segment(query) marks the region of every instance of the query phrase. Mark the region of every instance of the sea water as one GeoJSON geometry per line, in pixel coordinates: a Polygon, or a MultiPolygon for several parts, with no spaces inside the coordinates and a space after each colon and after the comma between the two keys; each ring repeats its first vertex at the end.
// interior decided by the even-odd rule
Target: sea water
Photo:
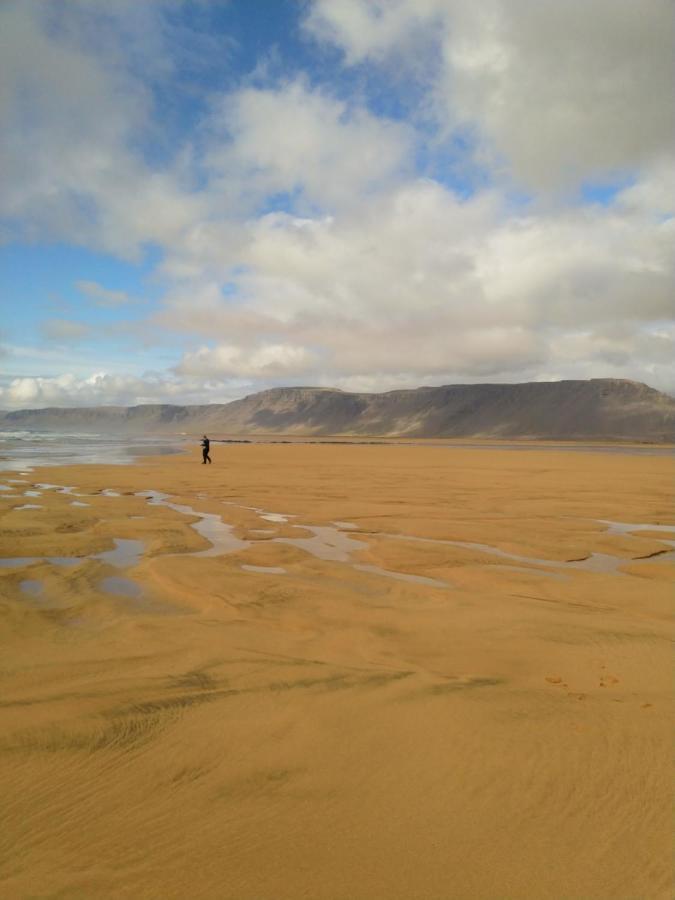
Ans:
{"type": "Polygon", "coordinates": [[[29,471],[36,467],[87,464],[105,464],[116,465],[132,463],[138,456],[171,454],[179,452],[186,447],[185,439],[175,436],[120,436],[108,434],[77,432],[53,432],[0,430],[0,471],[29,471]]]}

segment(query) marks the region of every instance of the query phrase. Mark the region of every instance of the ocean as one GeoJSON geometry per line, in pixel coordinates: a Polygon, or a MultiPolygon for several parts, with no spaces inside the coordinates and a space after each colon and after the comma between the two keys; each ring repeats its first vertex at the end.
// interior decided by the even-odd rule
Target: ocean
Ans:
{"type": "Polygon", "coordinates": [[[0,471],[29,471],[36,467],[87,464],[107,464],[114,465],[131,464],[138,456],[180,453],[190,440],[174,436],[169,437],[161,436],[144,437],[72,432],[0,431],[0,471]]]}

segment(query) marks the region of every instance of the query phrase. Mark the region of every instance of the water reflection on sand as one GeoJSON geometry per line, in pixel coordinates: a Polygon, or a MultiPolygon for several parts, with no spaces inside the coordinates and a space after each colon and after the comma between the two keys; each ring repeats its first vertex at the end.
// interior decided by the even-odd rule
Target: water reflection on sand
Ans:
{"type": "MultiPolygon", "coordinates": [[[[359,561],[356,555],[368,548],[368,537],[430,545],[443,545],[471,551],[486,556],[486,565],[505,566],[500,560],[509,560],[509,570],[560,578],[567,571],[621,574],[621,566],[647,564],[654,560],[675,561],[675,541],[665,538],[675,533],[675,526],[652,523],[625,523],[607,520],[596,520],[611,536],[645,532],[664,534],[657,539],[665,546],[642,557],[627,558],[592,551],[580,559],[554,560],[511,553],[489,544],[467,541],[419,537],[415,535],[381,532],[359,533],[357,524],[338,520],[328,525],[289,523],[293,515],[238,504],[231,501],[220,501],[225,505],[252,512],[263,522],[301,529],[302,536],[278,535],[275,528],[249,528],[248,534],[259,538],[246,539],[237,537],[234,526],[217,513],[199,511],[189,504],[176,502],[165,492],[147,490],[135,493],[151,506],[161,506],[195,519],[189,526],[210,545],[203,550],[166,554],[170,556],[212,557],[241,552],[261,542],[291,546],[320,560],[344,564],[364,573],[437,588],[449,588],[453,586],[448,580],[392,570],[359,561]]],[[[16,568],[44,562],[58,566],[75,566],[87,560],[96,560],[119,569],[133,569],[142,559],[146,548],[143,540],[116,537],[110,550],[84,556],[15,557],[0,559],[0,567],[16,568]]],[[[109,576],[98,581],[99,588],[106,593],[139,599],[143,593],[141,586],[130,577],[109,576]]],[[[286,575],[285,567],[241,564],[241,570],[255,574],[286,575]]],[[[41,483],[37,487],[44,491],[73,494],[75,487],[41,483]]],[[[36,594],[40,582],[28,578],[19,584],[22,592],[36,594]]],[[[97,494],[112,498],[120,497],[120,493],[106,487],[97,494]]],[[[14,509],[39,508],[33,504],[25,504],[14,509]]],[[[71,505],[86,506],[84,502],[72,501],[71,505]]],[[[37,491],[24,491],[29,497],[37,491]]],[[[208,499],[204,493],[198,499],[208,499]]]]}

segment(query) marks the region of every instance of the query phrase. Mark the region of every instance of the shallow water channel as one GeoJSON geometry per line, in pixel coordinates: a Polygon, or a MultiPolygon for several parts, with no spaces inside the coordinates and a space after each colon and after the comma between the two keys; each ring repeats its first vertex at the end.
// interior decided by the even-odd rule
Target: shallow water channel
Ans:
{"type": "MultiPolygon", "coordinates": [[[[675,541],[666,539],[665,535],[675,535],[675,527],[650,523],[624,523],[605,520],[594,520],[606,527],[606,534],[624,535],[644,531],[663,533],[663,549],[647,556],[629,559],[600,553],[590,553],[585,558],[562,561],[513,554],[491,545],[474,542],[424,538],[412,535],[369,532],[367,536],[412,542],[458,547],[519,564],[508,568],[546,577],[564,578],[564,571],[576,570],[594,573],[620,573],[620,567],[626,564],[646,564],[654,560],[675,560],[675,541]]],[[[320,560],[342,563],[362,572],[406,582],[447,589],[453,586],[450,581],[391,570],[355,561],[353,555],[369,546],[352,522],[336,521],[329,525],[298,524],[288,523],[293,516],[223,501],[224,505],[231,505],[255,512],[263,523],[286,524],[310,533],[310,537],[277,537],[273,528],[250,529],[250,534],[260,534],[263,541],[293,546],[320,560]]],[[[167,493],[151,490],[136,493],[152,506],[163,506],[181,514],[197,519],[189,525],[211,545],[203,550],[169,555],[174,556],[213,557],[245,550],[259,541],[238,538],[234,528],[217,513],[201,512],[186,504],[174,502],[167,493]]],[[[38,557],[13,557],[0,559],[0,567],[17,568],[43,562],[58,566],[75,566],[87,560],[98,560],[117,569],[133,569],[143,557],[145,545],[141,539],[113,538],[113,549],[81,557],[54,556],[38,557]]],[[[133,578],[111,575],[98,580],[97,586],[104,593],[139,600],[143,599],[143,589],[133,578]]],[[[285,575],[284,567],[241,564],[241,570],[254,574],[285,575]]],[[[22,592],[34,597],[42,596],[43,585],[39,579],[24,579],[19,585],[22,592]]],[[[34,486],[42,491],[50,490],[73,495],[74,487],[42,483],[34,486]]],[[[105,489],[99,494],[112,498],[120,496],[116,491],[105,489]]],[[[31,504],[24,504],[14,509],[38,508],[31,504]]]]}

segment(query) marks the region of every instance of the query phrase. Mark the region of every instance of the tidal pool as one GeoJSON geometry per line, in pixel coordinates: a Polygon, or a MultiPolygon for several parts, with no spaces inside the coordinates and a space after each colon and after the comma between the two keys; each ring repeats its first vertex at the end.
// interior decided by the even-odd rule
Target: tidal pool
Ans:
{"type": "Polygon", "coordinates": [[[140,585],[131,579],[118,576],[109,576],[98,581],[98,586],[103,592],[116,595],[120,595],[134,599],[138,599],[141,595],[142,589],[140,585]]]}
{"type": "MultiPolygon", "coordinates": [[[[517,564],[508,569],[553,577],[565,577],[561,574],[567,570],[578,570],[593,573],[620,573],[620,567],[625,565],[675,559],[675,541],[665,540],[665,535],[675,534],[675,526],[650,523],[624,523],[605,520],[596,520],[606,527],[606,533],[622,535],[647,531],[664,532],[663,549],[643,557],[627,558],[592,552],[580,559],[554,560],[510,553],[492,545],[476,542],[427,538],[412,535],[377,532],[373,536],[388,539],[458,547],[517,564]]],[[[435,578],[396,571],[353,561],[354,554],[367,548],[367,535],[358,532],[358,526],[351,522],[336,521],[329,525],[293,524],[289,526],[310,533],[310,537],[276,536],[273,528],[250,529],[250,534],[258,534],[267,542],[289,545],[306,552],[318,559],[346,564],[359,571],[407,582],[445,588],[452,586],[450,582],[435,578]]],[[[257,541],[238,538],[235,534],[235,526],[226,523],[219,514],[201,512],[186,504],[173,502],[170,495],[159,491],[147,490],[135,494],[154,506],[162,506],[197,519],[189,525],[210,544],[205,550],[168,555],[175,556],[212,557],[245,550],[257,541]]],[[[0,559],[1,567],[18,567],[44,561],[63,566],[74,566],[88,559],[98,560],[117,568],[132,568],[141,560],[145,547],[143,540],[115,537],[113,549],[82,557],[21,557],[0,559]]],[[[130,579],[111,576],[98,582],[106,592],[123,594],[138,599],[141,588],[130,579]]],[[[287,525],[294,516],[223,501],[227,505],[253,511],[265,522],[287,525]]],[[[242,570],[253,573],[276,575],[288,574],[283,567],[241,564],[242,570]]],[[[62,493],[73,493],[74,487],[42,483],[34,485],[41,490],[55,489],[62,493]]],[[[121,496],[116,490],[105,489],[100,493],[111,498],[121,496]]],[[[24,504],[16,509],[41,508],[35,504],[24,504]]],[[[89,504],[73,500],[71,506],[85,506],[89,504]]],[[[203,493],[198,499],[209,499],[203,493]]],[[[25,491],[30,496],[38,491],[25,491]]],[[[131,516],[136,520],[144,516],[131,516]]]]}
{"type": "Polygon", "coordinates": [[[251,542],[237,538],[234,534],[234,526],[224,523],[219,514],[198,512],[188,505],[174,503],[169,500],[170,495],[156,491],[137,492],[137,496],[145,497],[150,505],[164,506],[185,515],[197,517],[199,521],[189,524],[195,531],[211,543],[211,547],[201,551],[195,551],[184,554],[171,554],[174,555],[187,555],[195,557],[210,557],[251,547],[251,542]]]}
{"type": "Polygon", "coordinates": [[[19,584],[20,590],[24,593],[34,597],[40,595],[43,590],[43,585],[40,580],[32,579],[24,579],[19,584]]]}

